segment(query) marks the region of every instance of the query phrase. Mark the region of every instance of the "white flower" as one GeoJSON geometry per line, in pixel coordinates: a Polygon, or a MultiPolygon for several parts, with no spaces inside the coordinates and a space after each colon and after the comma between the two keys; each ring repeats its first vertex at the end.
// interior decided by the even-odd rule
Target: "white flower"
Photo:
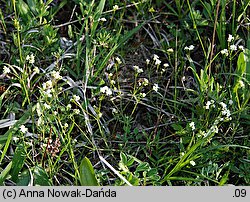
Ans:
{"type": "Polygon", "coordinates": [[[26,58],[26,59],[30,64],[34,64],[35,60],[33,53],[31,55],[27,55],[26,58]]]}
{"type": "Polygon", "coordinates": [[[189,126],[192,130],[193,132],[195,129],[195,123],[193,122],[191,122],[190,121],[189,126]]]}
{"type": "Polygon", "coordinates": [[[53,78],[57,80],[62,79],[62,76],[59,75],[61,74],[57,71],[52,71],[51,73],[52,77],[55,77],[53,78]]]}
{"type": "Polygon", "coordinates": [[[218,129],[217,125],[213,125],[211,128],[211,131],[215,133],[218,133],[218,129]]]}
{"type": "Polygon", "coordinates": [[[76,95],[73,95],[73,99],[77,102],[80,100],[80,96],[76,95]]]}
{"type": "Polygon", "coordinates": [[[205,109],[209,109],[211,104],[212,104],[211,101],[207,101],[205,108],[205,109]]]}
{"type": "Polygon", "coordinates": [[[143,69],[139,68],[140,67],[136,65],[132,67],[134,68],[134,69],[138,74],[143,72],[143,69]]]}
{"type": "Polygon", "coordinates": [[[75,109],[72,111],[76,114],[80,114],[80,110],[79,109],[75,109]]]}
{"type": "Polygon", "coordinates": [[[146,86],[150,83],[149,82],[147,78],[144,78],[143,81],[143,85],[146,86]]]}
{"type": "Polygon", "coordinates": [[[190,51],[194,49],[194,45],[190,45],[190,46],[187,47],[187,46],[183,49],[185,50],[189,50],[190,51]]]}
{"type": "Polygon", "coordinates": [[[4,66],[3,71],[4,74],[7,74],[11,72],[10,70],[11,69],[6,66],[4,66]]]}
{"type": "Polygon", "coordinates": [[[68,124],[66,122],[63,127],[66,128],[68,128],[68,124]]]}
{"type": "Polygon", "coordinates": [[[164,63],[163,65],[165,68],[169,67],[169,64],[168,63],[164,63]]]}
{"type": "Polygon", "coordinates": [[[113,10],[114,12],[119,9],[118,5],[114,5],[113,8],[113,10]]]}
{"type": "Polygon", "coordinates": [[[103,86],[105,87],[101,87],[100,90],[101,93],[105,93],[108,88],[107,86],[103,86]]]}
{"type": "Polygon", "coordinates": [[[28,131],[28,127],[27,129],[23,124],[22,126],[21,124],[20,129],[22,133],[26,133],[28,131]]]}
{"type": "Polygon", "coordinates": [[[108,96],[112,95],[112,92],[110,88],[108,88],[106,92],[107,97],[108,96]]]}
{"type": "Polygon", "coordinates": [[[222,111],[222,115],[227,116],[225,117],[230,118],[231,115],[230,110],[226,109],[223,109],[222,111]]]}
{"type": "Polygon", "coordinates": [[[230,33],[227,40],[229,43],[231,42],[235,39],[234,38],[230,33]]]}
{"type": "Polygon", "coordinates": [[[239,80],[239,84],[241,88],[244,88],[245,86],[244,82],[241,80],[239,80]]]}
{"type": "Polygon", "coordinates": [[[53,112],[55,116],[59,113],[56,111],[53,112]]]}
{"type": "Polygon", "coordinates": [[[103,17],[98,20],[104,22],[107,21],[106,18],[103,17]]]}
{"type": "Polygon", "coordinates": [[[118,113],[117,109],[116,108],[112,108],[112,113],[114,114],[118,113]]]}
{"type": "Polygon", "coordinates": [[[153,89],[153,90],[157,92],[159,88],[158,84],[154,84],[153,89]]]}
{"type": "Polygon", "coordinates": [[[70,110],[72,107],[71,103],[70,105],[69,103],[66,107],[66,110],[70,110]]]}
{"type": "Polygon", "coordinates": [[[235,51],[237,50],[237,46],[235,45],[230,45],[230,50],[235,51]]]}
{"type": "Polygon", "coordinates": [[[37,67],[36,67],[32,70],[36,73],[39,74],[40,73],[40,69],[37,67]]]}
{"type": "Polygon", "coordinates": [[[46,109],[51,109],[51,106],[46,103],[44,103],[45,110],[46,109]]]}
{"type": "Polygon", "coordinates": [[[159,59],[159,56],[155,54],[153,56],[153,60],[155,60],[159,59]]]}
{"type": "Polygon", "coordinates": [[[145,96],[146,98],[146,93],[140,93],[140,96],[144,98],[145,96]]]}
{"type": "Polygon", "coordinates": [[[221,49],[221,54],[224,55],[228,56],[229,54],[227,49],[223,49],[222,51],[221,49]]]}
{"type": "Polygon", "coordinates": [[[231,105],[233,104],[233,101],[231,100],[230,99],[228,104],[231,105]]]}
{"type": "Polygon", "coordinates": [[[103,86],[105,87],[101,87],[100,90],[101,93],[106,93],[106,95],[109,95],[107,96],[112,95],[112,92],[110,88],[107,87],[109,86],[103,86]]]}
{"type": "Polygon", "coordinates": [[[244,46],[240,45],[239,44],[238,48],[243,51],[244,51],[244,46]]]}
{"type": "Polygon", "coordinates": [[[122,63],[122,62],[120,58],[118,57],[116,57],[115,59],[119,65],[120,64],[122,63]]]}
{"type": "Polygon", "coordinates": [[[44,124],[43,118],[41,117],[39,117],[37,123],[38,126],[40,126],[44,124]]]}
{"type": "Polygon", "coordinates": [[[146,59],[146,63],[147,65],[151,62],[150,61],[149,59],[146,59]]]}
{"type": "Polygon", "coordinates": [[[52,97],[51,90],[49,88],[48,90],[44,92],[47,97],[52,97]]]}
{"type": "Polygon", "coordinates": [[[46,88],[44,89],[48,88],[52,88],[53,86],[52,81],[50,80],[46,82],[46,88]]]}
{"type": "Polygon", "coordinates": [[[112,85],[114,85],[116,83],[115,80],[111,80],[110,83],[112,85]]]}
{"type": "Polygon", "coordinates": [[[194,45],[190,45],[189,48],[189,50],[193,50],[194,49],[194,45]]]}
{"type": "Polygon", "coordinates": [[[161,60],[157,59],[155,61],[155,65],[160,65],[161,64],[161,60]]]}
{"type": "Polygon", "coordinates": [[[225,103],[221,102],[219,103],[224,110],[225,108],[226,110],[227,106],[225,103]]]}
{"type": "Polygon", "coordinates": [[[46,90],[47,86],[46,83],[43,83],[42,85],[42,89],[45,90],[46,90]]]}
{"type": "Polygon", "coordinates": [[[99,117],[97,118],[101,118],[102,117],[102,113],[100,111],[97,116],[99,117]]]}
{"type": "Polygon", "coordinates": [[[193,167],[194,166],[196,165],[195,161],[191,160],[190,163],[193,167]]]}
{"type": "Polygon", "coordinates": [[[167,50],[168,53],[173,53],[175,51],[171,48],[170,48],[168,49],[167,50]]]}

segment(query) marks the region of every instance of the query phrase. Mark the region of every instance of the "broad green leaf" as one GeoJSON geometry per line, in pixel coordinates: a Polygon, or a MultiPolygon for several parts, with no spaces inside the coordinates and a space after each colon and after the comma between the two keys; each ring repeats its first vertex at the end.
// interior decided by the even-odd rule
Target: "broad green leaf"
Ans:
{"type": "Polygon", "coordinates": [[[34,180],[34,185],[46,186],[50,186],[52,185],[45,170],[41,167],[39,166],[35,166],[33,173],[35,174],[33,174],[34,180]]]}
{"type": "Polygon", "coordinates": [[[27,22],[31,19],[29,6],[22,0],[19,0],[17,4],[18,11],[20,12],[20,15],[25,22],[27,22]]]}
{"type": "Polygon", "coordinates": [[[139,164],[136,169],[136,172],[148,171],[150,168],[149,164],[147,163],[149,162],[144,162],[140,164],[139,164]]]}
{"type": "Polygon", "coordinates": [[[13,162],[12,166],[11,173],[10,172],[13,181],[16,182],[17,182],[18,178],[18,175],[23,166],[25,162],[26,156],[26,150],[24,145],[23,144],[19,144],[15,151],[15,152],[12,162],[13,162]]]}
{"type": "Polygon", "coordinates": [[[99,186],[99,185],[96,178],[93,167],[90,161],[86,156],[81,162],[80,167],[80,182],[82,186],[99,186]]]}
{"type": "Polygon", "coordinates": [[[122,152],[121,151],[120,156],[121,162],[125,165],[127,165],[127,156],[122,152]]]}
{"type": "Polygon", "coordinates": [[[2,186],[4,181],[7,177],[11,169],[12,163],[13,162],[10,162],[1,173],[0,176],[0,186],[2,186]]]}
{"type": "Polygon", "coordinates": [[[250,82],[250,38],[248,39],[249,47],[248,49],[245,49],[245,54],[246,68],[246,77],[248,82],[250,82]]]}
{"type": "Polygon", "coordinates": [[[228,175],[229,177],[229,169],[223,176],[219,183],[220,186],[223,186],[226,182],[227,184],[228,179],[229,181],[228,175]]]}
{"type": "Polygon", "coordinates": [[[243,52],[241,52],[238,57],[237,64],[237,68],[236,73],[239,77],[243,77],[242,76],[246,71],[246,64],[245,57],[243,52]]]}
{"type": "Polygon", "coordinates": [[[31,0],[27,0],[27,4],[32,12],[33,12],[34,15],[38,15],[38,9],[42,9],[38,7],[42,5],[40,5],[36,2],[38,1],[31,0]]]}
{"type": "Polygon", "coordinates": [[[30,182],[31,178],[29,171],[30,170],[25,169],[27,170],[25,170],[19,175],[18,180],[16,184],[18,186],[28,186],[30,182]]]}
{"type": "Polygon", "coordinates": [[[172,126],[171,127],[176,131],[180,131],[184,129],[183,128],[181,125],[174,123],[170,125],[172,126]]]}

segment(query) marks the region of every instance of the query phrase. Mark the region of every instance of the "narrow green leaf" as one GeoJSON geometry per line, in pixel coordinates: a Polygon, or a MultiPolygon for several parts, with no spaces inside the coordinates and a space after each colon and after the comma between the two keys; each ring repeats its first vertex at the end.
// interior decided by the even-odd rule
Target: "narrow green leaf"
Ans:
{"type": "Polygon", "coordinates": [[[14,156],[12,161],[13,163],[11,171],[11,176],[13,181],[16,182],[17,182],[18,178],[18,175],[23,166],[25,162],[26,156],[26,150],[24,145],[22,144],[21,144],[16,148],[14,156]]]}
{"type": "MultiPolygon", "coordinates": [[[[12,135],[16,133],[17,130],[19,130],[19,127],[28,120],[30,115],[33,110],[33,109],[29,108],[31,109],[26,112],[25,113],[13,126],[13,127],[8,130],[4,135],[0,136],[0,144],[4,143],[5,139],[6,140],[4,149],[1,156],[0,161],[0,165],[3,159],[6,154],[7,151],[12,138],[12,135]]],[[[35,107],[34,105],[33,108],[35,107]]]]}
{"type": "Polygon", "coordinates": [[[82,186],[99,186],[99,185],[95,176],[94,170],[92,165],[90,161],[86,156],[82,161],[80,165],[80,182],[82,186]]]}
{"type": "Polygon", "coordinates": [[[1,173],[0,176],[0,186],[2,186],[4,181],[7,177],[11,169],[12,163],[13,162],[10,162],[1,173]]]}
{"type": "Polygon", "coordinates": [[[113,46],[113,47],[110,51],[102,61],[102,62],[99,66],[97,70],[94,74],[95,75],[91,78],[91,82],[93,82],[98,76],[105,66],[107,62],[117,49],[122,45],[132,36],[139,31],[144,24],[141,24],[139,25],[132,30],[127,33],[126,34],[125,36],[121,38],[119,42],[113,46]]]}

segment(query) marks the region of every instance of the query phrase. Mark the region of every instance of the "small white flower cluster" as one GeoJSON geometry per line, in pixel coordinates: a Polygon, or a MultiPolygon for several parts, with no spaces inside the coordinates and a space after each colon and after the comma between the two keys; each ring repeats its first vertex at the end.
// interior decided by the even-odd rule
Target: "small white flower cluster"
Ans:
{"type": "Polygon", "coordinates": [[[76,95],[73,95],[71,99],[71,101],[79,102],[78,101],[80,100],[80,96],[76,95]]]}
{"type": "Polygon", "coordinates": [[[54,92],[53,85],[52,81],[50,80],[48,80],[48,81],[42,84],[42,90],[43,90],[45,95],[48,97],[52,97],[52,94],[50,93],[54,92]]]}
{"type": "Polygon", "coordinates": [[[100,92],[107,95],[108,96],[112,95],[112,90],[107,86],[102,87],[100,88],[100,92]]]}
{"type": "Polygon", "coordinates": [[[187,46],[183,49],[186,50],[190,51],[193,50],[195,48],[194,45],[189,45],[191,46],[187,46]]]}
{"type": "Polygon", "coordinates": [[[155,92],[158,92],[159,87],[158,84],[154,84],[153,89],[155,92]]]}
{"type": "Polygon", "coordinates": [[[147,78],[142,78],[144,79],[139,80],[138,85],[141,86],[146,86],[150,83],[149,82],[147,78]]]}
{"type": "Polygon", "coordinates": [[[106,18],[103,17],[99,19],[99,21],[104,22],[108,21],[106,19],[106,18]]]}
{"type": "Polygon", "coordinates": [[[140,97],[144,98],[145,96],[146,98],[146,93],[140,93],[140,95],[139,93],[140,97]]]}
{"type": "Polygon", "coordinates": [[[224,55],[228,56],[229,55],[229,51],[227,49],[223,49],[222,51],[221,49],[221,54],[224,55]]]}
{"type": "Polygon", "coordinates": [[[113,8],[113,10],[114,12],[119,9],[118,5],[114,5],[113,8]]]}
{"type": "Polygon", "coordinates": [[[80,110],[79,109],[75,109],[74,108],[73,113],[78,115],[79,113],[80,115],[80,110]]]}
{"type": "Polygon", "coordinates": [[[40,73],[40,69],[38,67],[34,67],[33,72],[36,72],[34,73],[39,74],[40,73]]]}
{"type": "Polygon", "coordinates": [[[133,66],[134,69],[138,74],[143,73],[143,69],[141,68],[138,67],[140,66],[135,66],[137,65],[133,66]]]}
{"type": "Polygon", "coordinates": [[[122,64],[122,62],[120,58],[118,57],[116,57],[115,60],[116,60],[118,64],[122,64]]]}
{"type": "Polygon", "coordinates": [[[228,109],[226,104],[222,102],[219,103],[222,109],[221,113],[222,117],[221,116],[220,121],[222,121],[226,120],[227,121],[233,119],[231,117],[231,113],[229,109],[228,109]]]}
{"type": "Polygon", "coordinates": [[[5,74],[7,74],[11,72],[9,67],[5,66],[4,65],[3,72],[5,74]]]}
{"type": "Polygon", "coordinates": [[[23,134],[24,133],[28,132],[28,128],[27,128],[23,125],[20,126],[20,130],[23,134]]]}
{"type": "Polygon", "coordinates": [[[161,64],[161,60],[160,60],[158,55],[154,54],[153,57],[154,62],[155,60],[155,65],[160,65],[161,64]]]}
{"type": "Polygon", "coordinates": [[[31,55],[27,55],[26,58],[26,59],[29,63],[30,64],[34,64],[35,60],[35,58],[32,52],[31,55]]]}
{"type": "Polygon", "coordinates": [[[235,44],[231,44],[233,42],[235,38],[230,34],[229,33],[228,37],[227,41],[229,41],[227,42],[232,45],[229,45],[229,49],[230,50],[226,49],[221,50],[221,54],[227,56],[229,55],[229,50],[232,51],[237,51],[238,49],[244,51],[244,47],[243,45],[239,45],[238,48],[235,44]]]}
{"type": "Polygon", "coordinates": [[[62,77],[58,71],[53,71],[52,70],[51,75],[55,80],[59,80],[63,78],[62,77]]]}
{"type": "Polygon", "coordinates": [[[167,48],[167,53],[173,53],[174,52],[173,48],[169,48],[168,50],[167,48]]]}
{"type": "Polygon", "coordinates": [[[189,125],[189,126],[193,132],[195,129],[195,123],[194,122],[190,122],[189,125]]]}
{"type": "Polygon", "coordinates": [[[215,108],[215,104],[214,103],[215,101],[214,100],[210,100],[209,102],[208,100],[205,106],[205,109],[209,110],[210,106],[214,108],[215,108]]]}

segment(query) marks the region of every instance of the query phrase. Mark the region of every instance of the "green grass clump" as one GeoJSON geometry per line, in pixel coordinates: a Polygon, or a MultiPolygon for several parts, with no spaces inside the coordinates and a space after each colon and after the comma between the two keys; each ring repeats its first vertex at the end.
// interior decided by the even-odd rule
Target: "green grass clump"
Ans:
{"type": "Polygon", "coordinates": [[[127,185],[131,186],[196,185],[250,185],[250,118],[249,114],[250,84],[250,58],[249,1],[224,0],[216,1],[156,1],[144,0],[135,2],[130,0],[122,1],[105,0],[95,1],[56,1],[12,0],[0,5],[0,11],[0,105],[0,185],[127,185]]]}

